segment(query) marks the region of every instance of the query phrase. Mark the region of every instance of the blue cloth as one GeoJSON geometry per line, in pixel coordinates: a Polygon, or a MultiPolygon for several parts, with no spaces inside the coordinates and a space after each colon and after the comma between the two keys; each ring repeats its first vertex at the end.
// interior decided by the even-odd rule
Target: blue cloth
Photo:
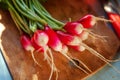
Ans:
{"type": "Polygon", "coordinates": [[[0,52],[0,80],[12,80],[12,78],[7,67],[3,57],[1,51],[0,52]]]}

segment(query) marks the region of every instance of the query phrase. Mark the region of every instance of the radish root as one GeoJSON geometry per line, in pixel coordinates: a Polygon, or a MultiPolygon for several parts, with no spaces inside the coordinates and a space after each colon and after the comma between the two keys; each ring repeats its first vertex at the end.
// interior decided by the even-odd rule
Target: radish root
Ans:
{"type": "Polygon", "coordinates": [[[115,67],[111,64],[110,63],[109,61],[111,61],[107,59],[95,50],[86,45],[87,44],[81,43],[81,45],[82,45],[89,51],[94,55],[101,59],[102,60],[110,66],[117,72],[120,74],[120,71],[115,67]]]}
{"type": "Polygon", "coordinates": [[[110,20],[108,20],[104,18],[98,17],[93,16],[93,18],[97,21],[95,22],[100,21],[109,22],[113,22],[110,20]]]}
{"type": "Polygon", "coordinates": [[[51,79],[54,72],[56,73],[56,80],[58,79],[58,71],[54,63],[54,59],[52,53],[52,51],[47,47],[49,46],[45,46],[44,49],[44,61],[45,59],[51,68],[51,72],[48,80],[52,80],[51,79]],[[48,52],[47,53],[47,51],[48,51],[48,52]],[[48,55],[48,53],[49,53],[49,54],[48,55]]]}
{"type": "Polygon", "coordinates": [[[79,66],[73,61],[71,57],[69,57],[66,53],[62,53],[62,52],[60,53],[64,56],[70,61],[79,69],[83,71],[84,73],[89,74],[88,72],[83,69],[83,68],[79,66]]]}
{"type": "Polygon", "coordinates": [[[73,58],[73,59],[78,61],[79,63],[83,65],[83,67],[85,67],[89,72],[93,72],[92,71],[87,65],[84,64],[86,63],[84,63],[80,60],[76,58],[73,58]]]}
{"type": "Polygon", "coordinates": [[[96,38],[103,40],[104,42],[108,42],[104,39],[108,37],[109,36],[103,36],[96,34],[89,30],[83,28],[83,30],[89,33],[89,36],[94,37],[92,38],[98,39],[96,38]]]}
{"type": "Polygon", "coordinates": [[[41,66],[35,58],[34,53],[35,52],[31,51],[31,55],[34,62],[40,67],[41,67],[41,66]]]}

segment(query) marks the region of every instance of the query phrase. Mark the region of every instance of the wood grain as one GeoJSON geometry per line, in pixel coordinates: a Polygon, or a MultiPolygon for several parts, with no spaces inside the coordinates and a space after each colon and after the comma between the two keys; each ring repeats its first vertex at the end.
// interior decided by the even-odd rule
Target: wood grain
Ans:
{"type": "MultiPolygon", "coordinates": [[[[36,52],[35,57],[37,60],[42,66],[42,67],[37,66],[34,62],[31,56],[30,52],[28,52],[24,51],[19,41],[19,38],[20,36],[17,29],[8,12],[4,10],[0,10],[0,14],[2,19],[0,19],[0,24],[2,24],[5,29],[4,31],[0,32],[2,34],[0,38],[1,40],[1,46],[3,53],[11,72],[13,76],[14,80],[32,80],[35,75],[37,79],[38,77],[38,80],[48,80],[48,77],[50,73],[50,69],[49,66],[46,61],[43,60],[43,54],[41,53],[37,53],[36,52]]],[[[71,18],[73,22],[74,21],[89,13],[90,14],[92,14],[96,15],[98,14],[83,1],[85,0],[58,0],[48,0],[47,2],[43,4],[52,15],[57,19],[63,21],[68,21],[68,18],[71,18]]],[[[99,22],[93,29],[92,27],[93,32],[104,36],[108,36],[109,37],[105,38],[107,42],[103,42],[102,40],[89,37],[89,39],[85,41],[85,43],[96,50],[101,54],[107,58],[110,59],[112,59],[115,55],[120,45],[119,41],[113,32],[108,28],[104,22],[99,22]]],[[[72,67],[69,65],[69,61],[59,53],[54,51],[53,52],[55,63],[57,67],[60,71],[58,80],[80,80],[88,76],[88,75],[74,67],[72,67]]],[[[70,49],[70,51],[71,55],[83,61],[93,72],[94,73],[95,72],[105,65],[105,63],[101,60],[95,56],[93,55],[88,51],[87,50],[83,52],[78,52],[72,49],[70,49]]],[[[55,80],[55,73],[52,78],[52,80],[55,80]]],[[[91,75],[92,73],[88,74],[91,75]]]]}

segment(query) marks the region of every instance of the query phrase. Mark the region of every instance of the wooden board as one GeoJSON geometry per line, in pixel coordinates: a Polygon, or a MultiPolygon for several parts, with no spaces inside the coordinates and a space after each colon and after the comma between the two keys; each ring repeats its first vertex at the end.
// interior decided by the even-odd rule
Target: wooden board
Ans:
{"type": "MultiPolygon", "coordinates": [[[[5,28],[4,30],[0,30],[1,36],[0,38],[1,42],[1,46],[3,53],[14,79],[15,80],[31,80],[34,78],[38,78],[38,80],[48,80],[48,78],[50,74],[50,70],[49,66],[46,61],[43,60],[43,54],[39,53],[37,53],[36,52],[35,57],[37,60],[42,66],[43,67],[38,67],[34,62],[31,56],[30,52],[28,52],[24,51],[19,41],[19,38],[20,36],[17,29],[8,12],[4,10],[0,10],[0,17],[1,15],[0,24],[0,29],[5,28]]],[[[83,61],[93,72],[88,75],[74,67],[72,67],[69,65],[69,61],[59,53],[53,51],[53,52],[55,63],[60,72],[59,71],[59,76],[58,80],[80,80],[94,73],[99,70],[99,69],[105,65],[105,63],[101,60],[95,56],[93,55],[88,51],[87,50],[83,52],[78,52],[72,49],[70,49],[70,53],[75,57],[83,61]]],[[[53,16],[54,17],[62,21],[67,21],[69,17],[70,19],[71,17],[72,21],[76,20],[89,13],[96,15],[98,14],[83,1],[85,0],[48,0],[44,5],[47,9],[53,16]]],[[[102,40],[90,38],[86,41],[85,42],[86,44],[90,46],[96,50],[101,54],[107,58],[110,59],[112,59],[115,55],[120,45],[119,41],[113,32],[108,28],[104,22],[100,22],[93,28],[93,32],[105,36],[109,36],[106,38],[107,42],[103,42],[102,40]]],[[[52,78],[52,80],[54,80],[55,76],[55,73],[52,78]]]]}

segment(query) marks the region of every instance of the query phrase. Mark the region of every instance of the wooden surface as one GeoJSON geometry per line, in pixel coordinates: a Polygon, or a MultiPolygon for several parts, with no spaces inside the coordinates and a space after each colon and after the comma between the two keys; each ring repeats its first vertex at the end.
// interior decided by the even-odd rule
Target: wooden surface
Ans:
{"type": "MultiPolygon", "coordinates": [[[[6,30],[0,32],[1,33],[2,33],[0,38],[1,40],[1,46],[3,53],[11,72],[13,76],[14,80],[32,80],[36,75],[38,78],[38,80],[48,80],[48,77],[50,73],[50,69],[49,66],[46,61],[43,60],[43,54],[41,53],[37,53],[36,52],[35,57],[39,62],[42,66],[43,67],[38,67],[34,62],[32,59],[30,52],[28,52],[24,51],[19,41],[19,38],[20,36],[17,29],[8,12],[3,10],[0,10],[1,19],[0,20],[0,27],[4,27],[5,29],[6,30]]],[[[83,1],[85,0],[52,0],[48,0],[44,5],[47,9],[53,16],[54,17],[62,21],[67,21],[70,17],[72,20],[73,21],[78,19],[86,14],[90,13],[96,15],[98,14],[83,1]]],[[[106,38],[107,42],[103,42],[102,40],[98,39],[89,38],[85,43],[90,46],[96,50],[104,56],[109,59],[110,59],[115,56],[117,50],[120,45],[119,41],[116,37],[114,33],[110,30],[108,28],[104,22],[100,22],[93,28],[93,32],[105,36],[109,36],[106,38]]],[[[69,65],[69,61],[59,53],[53,51],[53,52],[55,63],[57,67],[60,71],[58,80],[80,80],[88,76],[88,75],[74,67],[72,67],[69,65]]],[[[93,72],[94,73],[95,72],[105,65],[105,63],[101,60],[95,56],[93,55],[88,51],[81,52],[81,53],[76,51],[72,49],[70,49],[70,53],[75,57],[83,61],[93,72]]],[[[54,74],[52,78],[52,80],[54,80],[55,74],[54,74]]],[[[91,75],[92,73],[88,74],[91,75]]]]}

